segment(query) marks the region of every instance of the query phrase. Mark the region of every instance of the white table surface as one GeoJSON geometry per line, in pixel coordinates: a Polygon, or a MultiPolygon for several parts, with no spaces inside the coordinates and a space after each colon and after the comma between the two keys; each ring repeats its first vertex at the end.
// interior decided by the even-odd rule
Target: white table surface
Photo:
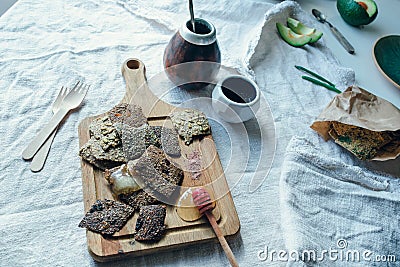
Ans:
{"type": "Polygon", "coordinates": [[[395,87],[392,83],[385,79],[383,75],[378,70],[373,60],[372,51],[374,43],[381,37],[393,34],[400,35],[400,30],[398,20],[400,12],[400,0],[390,0],[376,1],[378,8],[378,16],[372,23],[361,28],[350,26],[342,19],[336,8],[336,0],[297,0],[305,11],[311,12],[313,8],[318,9],[327,16],[327,20],[333,24],[349,41],[354,47],[356,51],[354,55],[350,55],[339,43],[329,29],[327,24],[320,24],[320,28],[324,33],[323,37],[326,41],[328,46],[343,66],[349,67],[355,70],[357,84],[371,92],[389,101],[396,106],[400,108],[400,89],[395,87]]]}

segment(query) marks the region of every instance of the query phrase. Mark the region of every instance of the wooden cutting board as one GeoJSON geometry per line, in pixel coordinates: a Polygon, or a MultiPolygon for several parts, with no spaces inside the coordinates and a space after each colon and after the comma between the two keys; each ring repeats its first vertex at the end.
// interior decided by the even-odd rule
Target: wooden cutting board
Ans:
{"type": "MultiPolygon", "coordinates": [[[[175,206],[167,206],[167,215],[165,221],[167,228],[166,235],[158,242],[149,244],[135,241],[133,237],[138,211],[134,215],[121,230],[110,237],[105,237],[97,233],[87,231],[88,250],[96,261],[107,261],[125,257],[142,255],[170,249],[174,249],[200,242],[217,239],[208,221],[204,218],[191,222],[184,221],[178,215],[175,206]]],[[[190,173],[184,172],[183,186],[204,186],[216,201],[216,207],[213,212],[224,235],[227,236],[236,234],[241,226],[237,214],[212,136],[208,135],[200,141],[196,140],[187,147],[180,139],[181,154],[186,155],[196,150],[201,152],[202,170],[200,179],[194,181],[190,173]]],[[[142,107],[143,112],[148,119],[150,125],[158,125],[172,128],[172,123],[169,118],[169,114],[178,108],[162,101],[155,96],[148,87],[145,75],[145,65],[137,59],[127,59],[122,66],[122,74],[126,82],[126,93],[121,102],[135,104],[142,107]]],[[[104,175],[103,171],[82,160],[81,162],[84,206],[86,213],[97,199],[115,199],[112,194],[104,175]]],[[[102,114],[84,119],[79,126],[79,143],[81,147],[89,140],[89,125],[95,119],[105,115],[102,114]]],[[[181,156],[177,161],[183,160],[181,156]]]]}

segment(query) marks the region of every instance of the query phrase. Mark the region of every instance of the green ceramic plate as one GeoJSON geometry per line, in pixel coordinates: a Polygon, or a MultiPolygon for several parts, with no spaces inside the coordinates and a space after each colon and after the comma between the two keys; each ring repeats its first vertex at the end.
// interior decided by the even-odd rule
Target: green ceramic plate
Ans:
{"type": "Polygon", "coordinates": [[[381,38],[377,40],[374,46],[373,50],[373,54],[375,62],[379,69],[383,74],[387,78],[399,88],[400,88],[400,35],[390,35],[381,38]]]}

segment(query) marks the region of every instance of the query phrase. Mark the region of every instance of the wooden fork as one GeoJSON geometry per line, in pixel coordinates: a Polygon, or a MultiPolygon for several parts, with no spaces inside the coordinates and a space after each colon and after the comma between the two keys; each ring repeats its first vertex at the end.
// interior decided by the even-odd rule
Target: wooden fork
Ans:
{"type": "Polygon", "coordinates": [[[57,111],[49,122],[38,134],[30,143],[27,147],[22,154],[23,159],[27,160],[33,158],[36,153],[49,137],[53,131],[57,128],[58,125],[67,114],[71,110],[78,107],[83,100],[90,86],[82,83],[78,82],[74,88],[66,95],[61,103],[59,110],[57,111]]]}
{"type": "MultiPolygon", "coordinates": [[[[37,153],[33,158],[30,167],[31,171],[35,172],[39,172],[43,167],[47,158],[48,154],[54,138],[58,129],[58,127],[56,127],[56,128],[37,153]]],[[[63,86],[60,90],[60,91],[57,97],[52,106],[52,113],[55,114],[59,109],[64,98],[70,90],[69,88],[63,86]]]]}

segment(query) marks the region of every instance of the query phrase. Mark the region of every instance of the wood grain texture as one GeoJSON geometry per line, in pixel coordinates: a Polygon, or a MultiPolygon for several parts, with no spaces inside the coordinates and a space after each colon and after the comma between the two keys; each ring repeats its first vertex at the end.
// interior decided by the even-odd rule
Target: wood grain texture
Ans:
{"type": "MultiPolygon", "coordinates": [[[[148,254],[160,251],[168,250],[216,239],[215,234],[205,218],[190,222],[186,222],[179,217],[174,206],[167,206],[167,215],[165,220],[167,227],[166,235],[158,242],[149,244],[134,241],[133,237],[138,211],[122,229],[111,237],[104,237],[100,234],[87,231],[87,241],[90,254],[98,261],[105,261],[122,258],[128,256],[136,256],[148,254]]],[[[216,149],[212,136],[206,136],[200,141],[193,142],[190,146],[186,146],[179,140],[183,155],[195,149],[199,150],[204,158],[205,169],[201,172],[201,178],[194,182],[189,173],[185,172],[183,184],[189,186],[205,186],[210,193],[216,200],[216,209],[212,212],[218,220],[218,224],[223,234],[227,236],[236,234],[240,228],[240,223],[216,149]]],[[[122,73],[126,82],[126,93],[121,102],[134,104],[141,106],[146,117],[151,119],[150,124],[157,125],[172,126],[168,115],[177,108],[162,101],[155,96],[148,87],[146,81],[144,64],[136,59],[129,59],[122,64],[122,73]]],[[[81,160],[82,174],[83,198],[85,211],[86,213],[97,199],[115,199],[104,177],[104,173],[90,164],[81,160]]],[[[104,114],[84,119],[79,126],[79,141],[80,147],[90,139],[88,128],[91,122],[104,114]]],[[[182,160],[182,157],[176,161],[182,160]]]]}

